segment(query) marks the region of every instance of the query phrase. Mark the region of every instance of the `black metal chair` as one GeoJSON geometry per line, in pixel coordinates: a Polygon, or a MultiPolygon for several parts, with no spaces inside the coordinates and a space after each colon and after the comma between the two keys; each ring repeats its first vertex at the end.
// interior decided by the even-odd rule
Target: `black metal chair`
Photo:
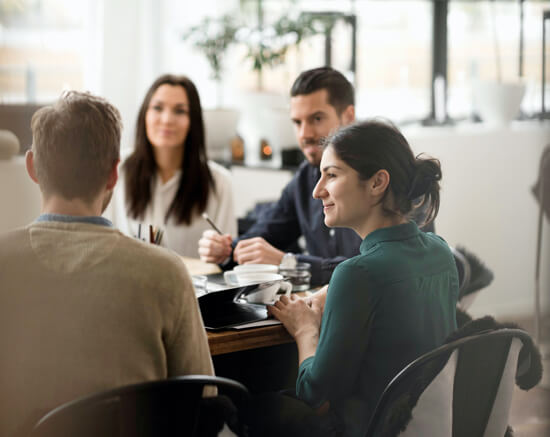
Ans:
{"type": "MultiPolygon", "coordinates": [[[[371,418],[366,437],[391,437],[429,436],[448,437],[504,437],[507,432],[508,417],[515,382],[523,389],[529,389],[540,381],[542,371],[540,355],[530,336],[521,329],[497,329],[471,334],[472,330],[465,325],[466,337],[454,340],[418,358],[403,369],[386,387],[371,418]]],[[[494,322],[491,318],[478,319],[482,328],[487,326],[487,320],[494,322]]],[[[477,320],[468,325],[474,327],[477,320]]]]}
{"type": "Polygon", "coordinates": [[[197,375],[189,375],[169,379],[130,385],[88,396],[69,402],[56,408],[44,416],[36,425],[31,435],[37,437],[101,436],[105,437],[194,436],[216,436],[226,423],[235,434],[243,436],[247,434],[244,418],[244,410],[247,406],[249,394],[247,389],[240,383],[226,378],[197,375]],[[204,387],[217,386],[218,397],[203,397],[204,387]]]}
{"type": "MultiPolygon", "coordinates": [[[[543,151],[540,159],[538,180],[532,190],[533,195],[535,196],[539,205],[537,232],[536,260],[535,273],[535,314],[535,336],[537,344],[541,345],[542,339],[542,315],[544,312],[541,306],[541,280],[540,275],[541,267],[541,253],[544,215],[550,221],[550,145],[547,145],[543,151]]],[[[550,348],[547,344],[543,346],[547,355],[550,355],[550,348]]]]}
{"type": "Polygon", "coordinates": [[[462,246],[451,247],[457,268],[459,277],[459,297],[457,306],[460,310],[465,311],[470,307],[480,290],[488,286],[494,280],[494,275],[476,255],[462,246]]]}

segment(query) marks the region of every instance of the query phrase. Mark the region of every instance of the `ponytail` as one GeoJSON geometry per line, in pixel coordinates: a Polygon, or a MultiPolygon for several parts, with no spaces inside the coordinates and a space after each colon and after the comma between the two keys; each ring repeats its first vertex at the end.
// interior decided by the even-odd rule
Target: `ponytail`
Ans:
{"type": "Polygon", "coordinates": [[[434,158],[422,158],[422,153],[415,158],[415,169],[414,174],[407,197],[413,204],[413,209],[422,208],[426,208],[426,214],[424,222],[422,225],[426,225],[434,220],[438,213],[440,201],[440,186],[439,182],[442,177],[440,162],[434,158]],[[421,199],[420,202],[414,203],[416,199],[421,199]]]}

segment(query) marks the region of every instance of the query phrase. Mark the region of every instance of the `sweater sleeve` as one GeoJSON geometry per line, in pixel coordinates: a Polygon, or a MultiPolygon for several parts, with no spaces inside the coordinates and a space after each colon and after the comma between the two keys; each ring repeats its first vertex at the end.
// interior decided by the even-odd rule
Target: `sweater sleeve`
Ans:
{"type": "Polygon", "coordinates": [[[370,328],[377,303],[375,295],[368,287],[368,275],[365,270],[347,262],[337,267],[330,282],[321,327],[320,339],[314,356],[303,361],[299,368],[296,388],[297,396],[315,408],[325,402],[339,399],[346,394],[353,393],[369,340],[370,328]]]}
{"type": "Polygon", "coordinates": [[[189,374],[213,375],[214,371],[208,344],[207,337],[190,277],[183,263],[176,259],[175,276],[173,287],[175,293],[174,302],[176,317],[173,332],[168,333],[166,340],[167,365],[168,377],[189,374]]]}

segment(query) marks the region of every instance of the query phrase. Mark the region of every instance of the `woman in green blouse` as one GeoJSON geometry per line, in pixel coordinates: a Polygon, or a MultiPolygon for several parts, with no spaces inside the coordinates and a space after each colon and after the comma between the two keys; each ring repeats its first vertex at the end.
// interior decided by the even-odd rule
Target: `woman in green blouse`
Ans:
{"type": "Polygon", "coordinates": [[[441,172],[439,162],[434,159],[415,158],[405,138],[393,125],[379,121],[366,121],[342,129],[328,139],[321,163],[321,177],[312,195],[322,200],[326,226],[352,228],[363,238],[359,255],[340,264],[334,272],[327,290],[317,293],[313,299],[283,298],[270,309],[271,314],[280,320],[297,342],[299,357],[299,369],[296,387],[296,399],[276,402],[274,419],[267,425],[277,433],[304,435],[297,423],[313,422],[318,428],[312,433],[330,435],[363,436],[377,402],[385,387],[400,370],[417,357],[442,344],[445,338],[456,328],[455,309],[458,293],[458,275],[452,254],[444,240],[434,234],[421,232],[415,223],[408,219],[411,210],[425,204],[430,222],[438,213],[441,172]]]}

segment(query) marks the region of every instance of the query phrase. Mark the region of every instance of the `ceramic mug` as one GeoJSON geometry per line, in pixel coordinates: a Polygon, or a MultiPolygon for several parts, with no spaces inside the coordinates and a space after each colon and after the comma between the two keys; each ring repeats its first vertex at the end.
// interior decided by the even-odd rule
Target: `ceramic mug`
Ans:
{"type": "Polygon", "coordinates": [[[254,279],[246,279],[247,275],[254,274],[266,274],[266,276],[262,277],[254,282],[259,282],[276,279],[284,279],[278,274],[278,267],[270,264],[247,264],[245,265],[237,265],[233,270],[224,272],[224,279],[227,284],[232,285],[242,285],[245,283],[240,279],[243,275],[248,284],[253,283],[254,279]]]}
{"type": "Polygon", "coordinates": [[[262,272],[269,273],[278,273],[278,266],[271,264],[244,264],[242,265],[238,265],[233,268],[233,271],[237,273],[258,273],[262,272]]]}
{"type": "Polygon", "coordinates": [[[257,285],[245,295],[240,295],[239,300],[243,300],[249,303],[272,304],[276,301],[281,294],[288,295],[292,292],[292,284],[284,279],[282,275],[275,273],[244,273],[236,275],[224,275],[227,282],[231,285],[257,285]],[[234,279],[238,279],[234,282],[229,281],[234,279]]]}
{"type": "Polygon", "coordinates": [[[250,303],[272,305],[283,295],[289,296],[292,290],[292,285],[290,282],[282,280],[280,280],[265,282],[258,284],[257,287],[246,295],[241,297],[247,302],[250,303]]]}

